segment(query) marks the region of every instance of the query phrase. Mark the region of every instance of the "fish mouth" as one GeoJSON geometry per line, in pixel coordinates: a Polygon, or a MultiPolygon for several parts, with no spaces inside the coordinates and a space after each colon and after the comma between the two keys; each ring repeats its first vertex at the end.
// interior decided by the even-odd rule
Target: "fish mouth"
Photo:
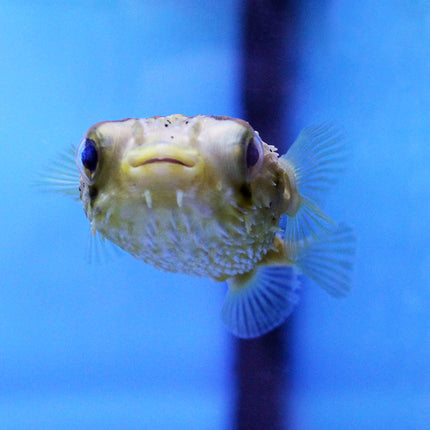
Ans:
{"type": "Polygon", "coordinates": [[[185,161],[174,158],[168,158],[164,157],[160,158],[156,157],[157,158],[151,158],[147,160],[143,160],[137,161],[130,166],[134,167],[145,166],[145,165],[157,163],[167,163],[174,164],[182,166],[189,168],[194,167],[195,163],[189,160],[185,161]]]}
{"type": "Polygon", "coordinates": [[[193,168],[196,164],[198,160],[198,153],[193,149],[180,147],[180,146],[163,143],[157,143],[145,147],[145,146],[131,150],[126,157],[126,163],[132,168],[137,168],[147,166],[162,164],[180,166],[186,168],[193,168]]]}

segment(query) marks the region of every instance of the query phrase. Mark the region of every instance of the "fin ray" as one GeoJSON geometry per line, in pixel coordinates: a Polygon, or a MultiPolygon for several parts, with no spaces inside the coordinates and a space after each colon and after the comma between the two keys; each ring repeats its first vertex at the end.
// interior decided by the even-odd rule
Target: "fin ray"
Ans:
{"type": "Polygon", "coordinates": [[[76,147],[74,145],[70,145],[68,149],[59,154],[55,159],[51,160],[50,166],[46,168],[46,172],[38,175],[32,182],[33,185],[43,191],[53,192],[59,192],[66,195],[72,196],[77,200],[79,200],[79,174],[75,162],[76,147]]]}
{"type": "Polygon", "coordinates": [[[271,330],[281,324],[290,314],[299,300],[298,291],[300,283],[297,271],[293,266],[263,266],[256,268],[252,277],[245,281],[241,281],[241,275],[228,280],[229,290],[222,311],[222,320],[232,333],[241,338],[251,338],[259,336],[271,330]]]}
{"type": "Polygon", "coordinates": [[[292,171],[299,195],[298,211],[294,214],[288,214],[285,229],[284,240],[293,243],[320,235],[332,228],[335,224],[318,206],[324,193],[335,183],[338,176],[344,169],[344,163],[347,157],[347,146],[341,132],[330,124],[323,124],[319,126],[305,128],[298,137],[286,154],[280,157],[280,161],[285,164],[288,171],[292,171]]]}
{"type": "Polygon", "coordinates": [[[317,239],[306,243],[301,248],[298,246],[295,247],[297,253],[295,262],[304,275],[311,279],[327,291],[331,295],[337,297],[345,296],[350,289],[352,279],[351,274],[353,266],[352,262],[352,258],[355,252],[355,237],[351,228],[344,224],[339,224],[338,226],[317,239]]]}
{"type": "Polygon", "coordinates": [[[111,241],[107,239],[103,239],[100,234],[93,234],[90,229],[86,248],[85,259],[88,264],[106,265],[115,258],[123,255],[123,250],[111,241]]]}
{"type": "Polygon", "coordinates": [[[294,258],[298,252],[296,248],[296,245],[303,241],[307,242],[311,237],[315,237],[322,232],[328,231],[331,228],[336,225],[335,222],[322,211],[313,203],[307,199],[303,199],[301,207],[296,216],[292,217],[287,216],[283,238],[285,242],[290,244],[290,255],[294,258]]]}

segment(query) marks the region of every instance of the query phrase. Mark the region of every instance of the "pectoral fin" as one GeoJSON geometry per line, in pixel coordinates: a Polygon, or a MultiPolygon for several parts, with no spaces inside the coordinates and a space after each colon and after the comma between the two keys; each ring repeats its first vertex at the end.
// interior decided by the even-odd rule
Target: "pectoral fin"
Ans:
{"type": "Polygon", "coordinates": [[[42,191],[52,191],[61,193],[75,198],[75,200],[79,200],[79,173],[76,166],[75,157],[76,149],[74,145],[70,145],[68,149],[61,153],[54,159],[50,160],[43,172],[38,172],[37,175],[31,183],[42,191]]]}
{"type": "MultiPolygon", "coordinates": [[[[288,173],[290,180],[297,188],[299,197],[293,212],[287,213],[288,219],[285,228],[284,240],[291,244],[307,240],[333,228],[335,224],[319,207],[323,195],[337,179],[340,173],[344,170],[344,166],[347,156],[348,148],[341,132],[337,129],[327,124],[316,127],[309,127],[304,129],[287,153],[280,158],[280,162],[288,173]]],[[[292,248],[292,252],[297,251],[292,248]]]]}

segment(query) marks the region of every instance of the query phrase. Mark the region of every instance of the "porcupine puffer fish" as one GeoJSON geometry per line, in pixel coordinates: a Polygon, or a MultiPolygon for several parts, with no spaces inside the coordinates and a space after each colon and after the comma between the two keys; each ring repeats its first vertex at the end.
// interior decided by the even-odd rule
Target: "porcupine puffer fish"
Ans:
{"type": "Polygon", "coordinates": [[[258,133],[245,121],[228,117],[171,115],[166,117],[99,122],[88,129],[77,150],[76,159],[80,173],[79,188],[84,211],[90,222],[92,232],[112,242],[135,257],[159,269],[228,282],[228,292],[222,311],[222,319],[231,332],[241,338],[257,337],[280,325],[291,312],[297,302],[302,273],[312,279],[334,296],[341,296],[348,292],[354,239],[351,229],[342,224],[336,224],[319,209],[321,194],[327,189],[341,166],[344,152],[343,142],[336,131],[328,125],[305,129],[285,155],[279,156],[275,147],[263,142],[258,133]]]}

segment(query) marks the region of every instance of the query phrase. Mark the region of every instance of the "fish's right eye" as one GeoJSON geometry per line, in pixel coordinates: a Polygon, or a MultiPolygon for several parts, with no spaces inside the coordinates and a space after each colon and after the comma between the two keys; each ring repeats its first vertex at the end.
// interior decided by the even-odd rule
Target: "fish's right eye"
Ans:
{"type": "Polygon", "coordinates": [[[86,138],[81,141],[78,149],[76,159],[78,167],[83,178],[85,182],[89,183],[93,182],[97,171],[97,167],[99,163],[99,155],[96,143],[93,139],[86,138]]]}
{"type": "Polygon", "coordinates": [[[94,172],[97,166],[98,158],[98,156],[97,151],[93,142],[89,139],[86,140],[90,142],[86,147],[85,147],[81,155],[81,159],[83,166],[89,170],[90,172],[94,172]]]}

